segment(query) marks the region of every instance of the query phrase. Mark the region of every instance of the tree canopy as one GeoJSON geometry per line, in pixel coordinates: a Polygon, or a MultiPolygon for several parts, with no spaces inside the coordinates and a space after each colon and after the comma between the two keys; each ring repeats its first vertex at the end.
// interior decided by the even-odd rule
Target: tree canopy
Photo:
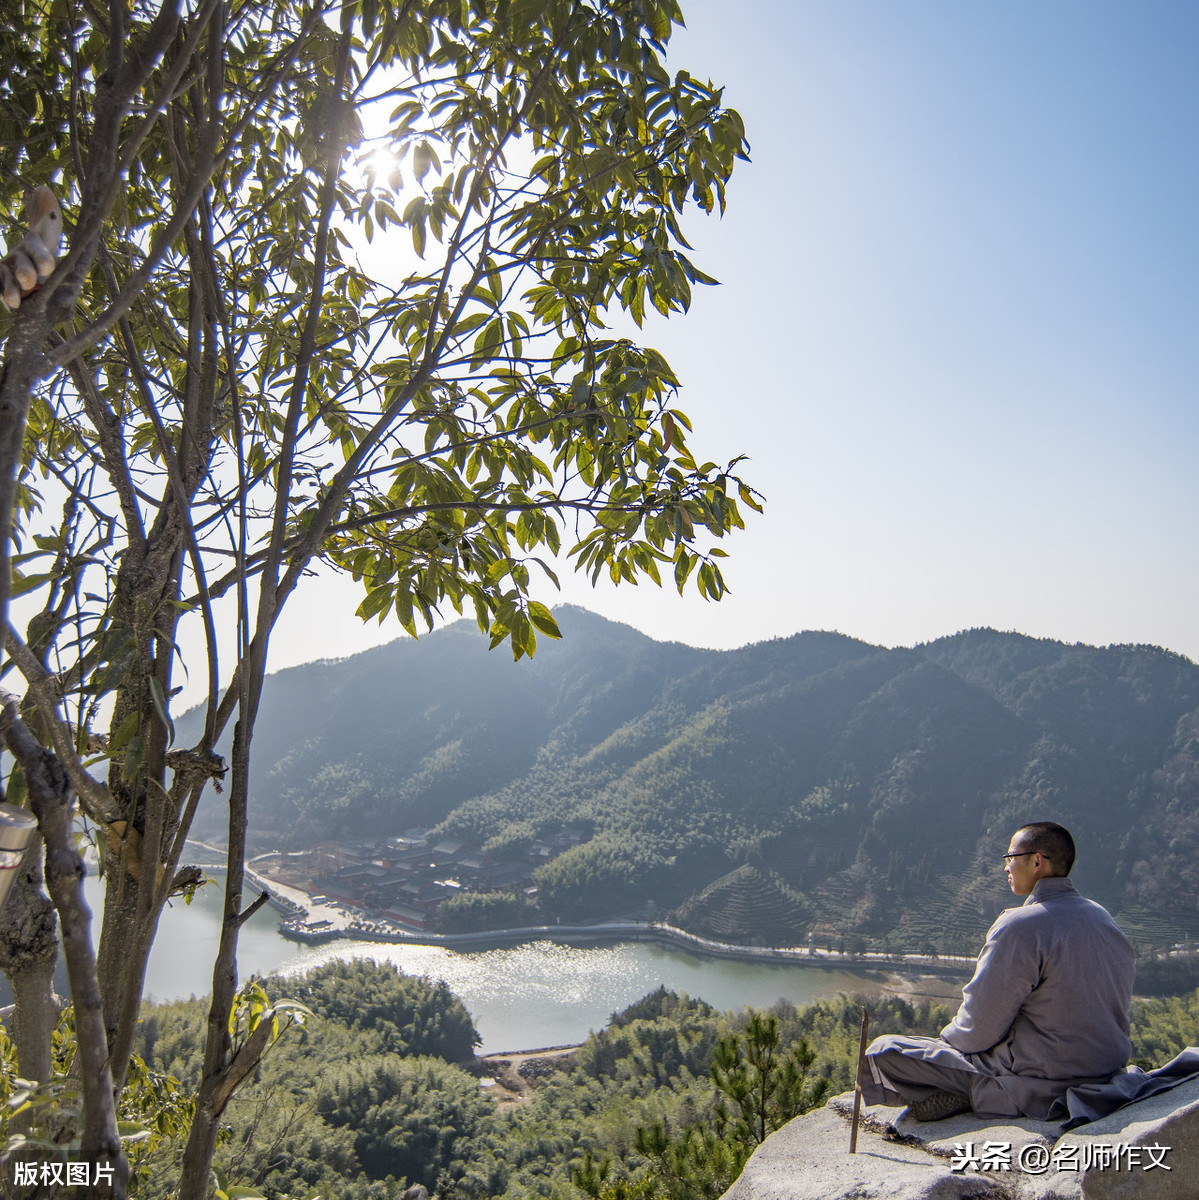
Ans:
{"type": "MultiPolygon", "coordinates": [[[[16,225],[26,187],[51,185],[66,216],[67,242],[54,274],[4,322],[0,455],[0,605],[15,597],[32,617],[7,629],[5,649],[23,680],[8,676],[3,733],[20,766],[8,780],[9,799],[28,797],[47,843],[46,881],[66,932],[81,1055],[100,1081],[85,1100],[83,1154],[122,1162],[104,1071],[120,1086],[129,1060],[146,959],[165,899],[196,881],[180,859],[199,796],[227,774],[229,874],[204,1068],[180,1195],[203,1194],[220,1112],[239,1076],[228,1024],[236,996],[236,933],[247,916],[242,873],[250,746],[275,620],[304,575],[322,562],[363,582],[362,618],[393,618],[412,634],[450,606],[521,657],[558,631],[533,582],[561,554],[594,578],[670,580],[716,600],[725,592],[718,542],[759,502],[736,468],[694,459],[670,364],[634,336],[648,312],[681,313],[705,275],[689,260],[683,210],[722,211],[730,172],[747,150],[741,121],[714,86],[665,65],[666,42],[682,15],[673,0],[424,0],[391,6],[364,0],[296,6],[244,0],[72,7],[26,0],[0,35],[0,216],[16,225]],[[69,833],[74,795],[95,828],[110,881],[94,961],[69,833]],[[204,732],[191,746],[175,746],[172,706],[182,670],[208,681],[204,732]],[[201,627],[206,662],[180,661],[187,626],[201,627]],[[225,728],[235,728],[229,765],[214,750],[225,728]]],[[[33,1078],[46,1077],[50,1019],[41,865],[31,865],[16,903],[26,915],[0,952],[24,1010],[44,1009],[37,1031],[17,1040],[33,1078]]]]}

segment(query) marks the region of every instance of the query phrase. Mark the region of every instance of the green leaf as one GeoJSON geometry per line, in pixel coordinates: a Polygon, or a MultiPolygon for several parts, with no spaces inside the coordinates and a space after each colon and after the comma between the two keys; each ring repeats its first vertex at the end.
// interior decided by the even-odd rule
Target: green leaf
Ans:
{"type": "Polygon", "coordinates": [[[144,741],[140,733],[129,739],[126,745],[122,765],[122,778],[127,782],[131,782],[136,776],[144,760],[145,748],[144,741]]]}
{"type": "Polygon", "coordinates": [[[125,680],[137,656],[138,648],[136,636],[133,630],[127,627],[113,626],[104,642],[101,661],[105,665],[93,675],[92,692],[102,695],[120,686],[125,680]]]}
{"type": "Polygon", "coordinates": [[[550,637],[556,639],[562,638],[561,632],[551,611],[544,605],[535,601],[531,601],[528,606],[529,619],[538,630],[550,637]]]}
{"type": "Polygon", "coordinates": [[[124,748],[140,726],[141,714],[135,710],[127,715],[110,738],[108,748],[108,754],[115,754],[124,748]]]}
{"type": "Polygon", "coordinates": [[[391,601],[394,592],[390,585],[385,585],[371,590],[355,612],[364,622],[375,616],[380,616],[385,613],[391,601]]]}
{"type": "Polygon", "coordinates": [[[463,318],[453,327],[453,336],[458,337],[464,337],[491,319],[492,314],[484,311],[474,311],[463,318]]]}
{"type": "Polygon", "coordinates": [[[55,572],[50,572],[31,575],[23,575],[14,568],[12,572],[12,579],[10,597],[15,598],[34,590],[56,577],[55,572]]]}
{"type": "Polygon", "coordinates": [[[7,780],[7,785],[5,791],[5,801],[17,807],[24,807],[28,792],[27,784],[23,770],[14,764],[7,780]]]}
{"type": "Polygon", "coordinates": [[[121,1140],[127,1144],[131,1144],[147,1140],[152,1136],[151,1131],[139,1123],[120,1119],[117,1123],[117,1130],[121,1140]]]}
{"type": "Polygon", "coordinates": [[[156,676],[150,676],[148,680],[152,700],[156,712],[167,731],[168,737],[167,747],[173,744],[175,733],[174,726],[168,712],[167,703],[161,684],[156,676]]]}
{"type": "Polygon", "coordinates": [[[675,567],[674,576],[677,589],[681,595],[697,560],[682,549],[675,561],[675,567]]]}

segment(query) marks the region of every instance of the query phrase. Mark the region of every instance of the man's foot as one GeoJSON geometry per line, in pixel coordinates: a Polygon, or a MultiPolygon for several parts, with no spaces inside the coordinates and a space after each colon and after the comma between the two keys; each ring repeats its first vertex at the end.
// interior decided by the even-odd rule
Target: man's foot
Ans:
{"type": "Polygon", "coordinates": [[[908,1107],[911,1114],[917,1121],[930,1122],[942,1120],[971,1110],[971,1102],[967,1096],[952,1091],[938,1090],[923,1100],[910,1103],[908,1107]]]}

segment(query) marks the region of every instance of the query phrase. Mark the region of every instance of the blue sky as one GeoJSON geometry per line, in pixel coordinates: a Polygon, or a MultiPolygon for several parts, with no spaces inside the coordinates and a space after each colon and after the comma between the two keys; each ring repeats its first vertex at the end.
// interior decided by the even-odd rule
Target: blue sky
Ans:
{"type": "MultiPolygon", "coordinates": [[[[683,1],[688,27],[672,41],[672,62],[721,83],[745,120],[753,156],[732,181],[727,216],[690,222],[697,263],[723,283],[697,293],[690,315],[646,326],[685,382],[679,404],[696,422],[691,447],[706,459],[748,454],[745,475],[767,495],[767,511],[728,544],[730,597],[718,605],[650,586],[593,589],[578,579],[560,595],[661,638],[723,648],[812,628],[832,629],[887,645],[908,645],[983,624],[1067,641],[1156,643],[1199,660],[1199,77],[1199,4],[1171,2],[898,0],[683,1]]],[[[295,605],[272,644],[274,667],[306,657],[287,643],[287,630],[310,628],[308,606],[295,605]]],[[[333,655],[393,637],[395,629],[349,622],[333,655]]]]}

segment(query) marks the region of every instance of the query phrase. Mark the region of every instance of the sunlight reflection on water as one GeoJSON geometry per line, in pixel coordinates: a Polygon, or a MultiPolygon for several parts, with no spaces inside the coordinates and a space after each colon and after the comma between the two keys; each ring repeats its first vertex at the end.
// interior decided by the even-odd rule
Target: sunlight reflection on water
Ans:
{"type": "Polygon", "coordinates": [[[482,1038],[484,1053],[576,1043],[604,1025],[611,1016],[660,986],[701,998],[720,1009],[770,1005],[782,997],[801,1004],[822,997],[872,987],[875,981],[868,975],[804,967],[749,963],[704,957],[641,943],[578,947],[540,941],[516,946],[466,952],[426,946],[394,946],[361,942],[334,943],[302,954],[279,968],[283,972],[304,970],[336,958],[364,957],[393,963],[403,971],[445,981],[471,1013],[482,1038]]]}
{"type": "MultiPolygon", "coordinates": [[[[297,973],[336,959],[366,958],[393,963],[405,973],[443,980],[467,1007],[482,1038],[484,1053],[579,1043],[616,1013],[661,986],[705,1000],[719,1010],[769,1006],[781,997],[800,1004],[839,993],[872,989],[878,980],[872,974],[712,958],[646,943],[623,942],[572,947],[544,940],[514,946],[466,951],[440,947],[343,940],[302,948],[277,933],[277,914],[268,908],[257,913],[242,930],[238,960],[240,976],[297,973]]],[[[162,1001],[208,994],[220,926],[220,888],[201,889],[193,905],[176,904],[164,913],[147,974],[146,995],[162,1001]]],[[[94,912],[99,913],[102,884],[90,877],[85,884],[94,912]]]]}

